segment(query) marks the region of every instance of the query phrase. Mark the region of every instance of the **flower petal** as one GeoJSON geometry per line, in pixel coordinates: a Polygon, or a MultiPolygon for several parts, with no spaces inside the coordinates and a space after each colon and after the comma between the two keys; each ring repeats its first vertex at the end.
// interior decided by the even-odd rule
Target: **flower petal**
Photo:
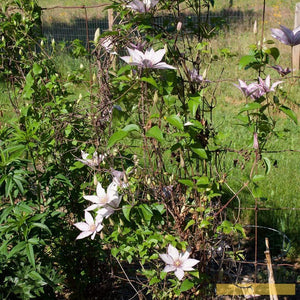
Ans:
{"type": "Polygon", "coordinates": [[[100,182],[98,182],[97,185],[96,192],[98,197],[101,198],[105,197],[106,195],[106,193],[102,186],[100,182]]]}
{"type": "Polygon", "coordinates": [[[99,207],[101,205],[99,204],[92,204],[92,205],[86,208],[85,210],[88,211],[92,211],[99,207]]]}
{"type": "Polygon", "coordinates": [[[184,272],[181,268],[177,268],[177,269],[174,274],[175,274],[175,275],[178,279],[179,280],[181,281],[184,276],[184,272]]]}
{"type": "Polygon", "coordinates": [[[87,223],[83,222],[79,222],[74,224],[72,224],[80,230],[83,231],[88,231],[89,229],[89,225],[87,223]]]}
{"type": "Polygon", "coordinates": [[[173,69],[175,70],[176,68],[170,65],[163,62],[159,62],[161,63],[157,63],[153,65],[153,68],[160,69],[173,69]]]}
{"type": "Polygon", "coordinates": [[[184,262],[185,261],[187,260],[190,254],[191,253],[187,251],[185,252],[181,255],[180,256],[180,261],[184,262]]]}
{"type": "Polygon", "coordinates": [[[93,225],[94,224],[94,220],[91,214],[87,211],[85,211],[85,219],[88,225],[93,225]]]}
{"type": "Polygon", "coordinates": [[[294,35],[293,31],[286,27],[282,25],[280,25],[280,27],[282,31],[285,34],[287,41],[288,39],[289,45],[294,45],[294,35]]]}
{"type": "Polygon", "coordinates": [[[177,249],[170,244],[169,243],[168,250],[167,250],[169,257],[170,255],[174,262],[175,261],[179,259],[179,253],[177,249]]]}
{"type": "Polygon", "coordinates": [[[167,273],[170,272],[175,271],[177,268],[175,266],[171,265],[166,265],[164,269],[162,270],[167,273]]]}
{"type": "Polygon", "coordinates": [[[94,203],[99,204],[100,204],[100,198],[98,196],[94,195],[86,195],[88,196],[83,196],[83,198],[94,203]]]}
{"type": "Polygon", "coordinates": [[[174,263],[174,261],[170,255],[166,254],[159,254],[160,258],[167,264],[169,265],[173,265],[174,263]]]}
{"type": "Polygon", "coordinates": [[[282,43],[288,45],[290,45],[290,43],[287,37],[284,32],[280,29],[274,28],[271,29],[272,35],[271,33],[272,37],[273,37],[278,40],[282,43]]]}
{"type": "Polygon", "coordinates": [[[165,54],[165,49],[161,49],[155,52],[151,47],[150,51],[151,55],[150,59],[154,65],[155,64],[156,64],[160,62],[165,54]]]}
{"type": "Polygon", "coordinates": [[[188,259],[184,261],[183,260],[181,267],[184,271],[190,271],[195,270],[191,267],[195,266],[198,262],[199,264],[199,260],[195,259],[188,259]]]}
{"type": "Polygon", "coordinates": [[[92,234],[94,232],[88,231],[86,231],[81,233],[76,237],[76,241],[78,239],[82,239],[92,234]]]}

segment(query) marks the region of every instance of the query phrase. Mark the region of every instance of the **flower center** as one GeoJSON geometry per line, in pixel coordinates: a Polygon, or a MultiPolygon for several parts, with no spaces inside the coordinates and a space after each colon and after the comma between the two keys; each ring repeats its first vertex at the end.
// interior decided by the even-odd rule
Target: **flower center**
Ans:
{"type": "Polygon", "coordinates": [[[152,68],[153,64],[152,63],[149,59],[143,59],[142,64],[147,68],[152,68]]]}
{"type": "Polygon", "coordinates": [[[106,195],[101,198],[100,199],[100,203],[102,204],[106,204],[108,201],[109,200],[107,195],[106,195]]]}
{"type": "Polygon", "coordinates": [[[181,261],[180,260],[176,260],[174,263],[174,264],[176,267],[180,267],[181,265],[181,261]]]}
{"type": "Polygon", "coordinates": [[[89,230],[93,232],[96,231],[96,226],[97,225],[93,224],[89,226],[89,230]]]}

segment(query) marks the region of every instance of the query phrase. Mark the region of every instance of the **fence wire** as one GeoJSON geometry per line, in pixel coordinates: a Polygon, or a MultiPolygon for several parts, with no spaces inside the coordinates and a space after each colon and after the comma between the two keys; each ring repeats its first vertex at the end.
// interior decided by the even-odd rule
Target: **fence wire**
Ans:
{"type": "MultiPolygon", "coordinates": [[[[94,6],[70,6],[66,7],[62,6],[58,6],[49,8],[42,8],[43,12],[42,17],[42,24],[43,34],[49,41],[53,39],[58,42],[70,42],[76,39],[81,40],[85,46],[89,38],[93,37],[97,28],[100,28],[101,32],[107,31],[109,27],[108,15],[104,5],[96,5],[94,6]]],[[[248,29],[252,27],[257,14],[254,10],[243,11],[238,9],[225,9],[215,12],[210,12],[209,16],[202,14],[200,22],[207,22],[212,25],[216,25],[226,30],[236,26],[248,29]]],[[[171,15],[165,14],[167,15],[155,17],[152,21],[158,26],[164,27],[167,26],[176,26],[176,24],[172,24],[173,17],[171,15]]],[[[192,15],[185,15],[183,19],[183,24],[193,23],[198,22],[196,16],[192,15]]]]}

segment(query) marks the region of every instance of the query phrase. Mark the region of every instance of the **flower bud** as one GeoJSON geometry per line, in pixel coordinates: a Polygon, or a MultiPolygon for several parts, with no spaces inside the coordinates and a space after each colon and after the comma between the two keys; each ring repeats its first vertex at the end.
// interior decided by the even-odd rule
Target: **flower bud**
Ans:
{"type": "Polygon", "coordinates": [[[80,66],[80,70],[83,70],[84,68],[83,64],[81,62],[80,66]]]}
{"type": "Polygon", "coordinates": [[[100,28],[97,28],[94,35],[94,42],[97,44],[99,40],[100,34],[100,28]]]}
{"type": "Polygon", "coordinates": [[[178,22],[177,25],[176,30],[177,28],[177,32],[179,32],[181,30],[182,26],[182,22],[178,22]]]}
{"type": "Polygon", "coordinates": [[[94,174],[93,181],[94,185],[97,186],[98,182],[96,174],[94,174]]]}
{"type": "Polygon", "coordinates": [[[154,105],[155,104],[156,104],[158,100],[158,93],[156,90],[153,98],[154,105]]]}
{"type": "Polygon", "coordinates": [[[44,42],[45,41],[41,40],[40,44],[43,49],[44,46],[44,42]]]}
{"type": "Polygon", "coordinates": [[[54,49],[55,45],[55,39],[53,37],[51,41],[51,45],[54,49]]]}
{"type": "Polygon", "coordinates": [[[254,35],[257,35],[258,31],[257,24],[257,20],[255,20],[253,27],[253,31],[254,35]]]}

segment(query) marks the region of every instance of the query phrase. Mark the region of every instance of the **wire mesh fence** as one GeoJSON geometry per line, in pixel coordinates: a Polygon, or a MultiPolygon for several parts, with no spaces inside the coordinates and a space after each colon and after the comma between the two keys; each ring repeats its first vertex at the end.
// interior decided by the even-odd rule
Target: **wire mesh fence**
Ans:
{"type": "MultiPolygon", "coordinates": [[[[62,41],[67,42],[77,39],[81,40],[86,45],[89,39],[93,36],[97,28],[100,28],[101,32],[103,32],[109,29],[109,15],[103,4],[97,6],[81,6],[67,7],[59,6],[51,8],[43,8],[42,20],[43,28],[43,35],[49,40],[54,39],[58,42],[62,41]]],[[[237,26],[249,29],[253,24],[257,14],[254,10],[243,11],[238,9],[225,9],[215,12],[210,12],[209,15],[203,14],[201,17],[200,22],[205,23],[206,22],[212,25],[216,25],[226,29],[237,26]]],[[[155,17],[152,22],[158,26],[164,27],[169,26],[169,27],[176,26],[174,19],[171,15],[166,14],[166,15],[155,17]]],[[[183,18],[183,24],[185,25],[199,22],[196,16],[187,14],[183,18]]]]}

